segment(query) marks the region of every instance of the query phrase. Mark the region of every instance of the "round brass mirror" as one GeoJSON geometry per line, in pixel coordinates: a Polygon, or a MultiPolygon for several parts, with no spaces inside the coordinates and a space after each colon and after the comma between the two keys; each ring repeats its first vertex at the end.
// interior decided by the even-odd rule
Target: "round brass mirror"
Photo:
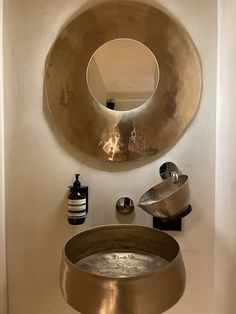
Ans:
{"type": "Polygon", "coordinates": [[[112,1],[92,8],[79,15],[64,28],[56,40],[47,58],[45,77],[45,89],[46,103],[52,118],[63,136],[73,145],[84,152],[103,160],[116,161],[125,161],[141,159],[160,152],[168,148],[176,142],[190,122],[197,110],[201,91],[201,69],[199,59],[194,44],[185,30],[174,20],[166,14],[158,9],[145,4],[131,1],[112,1]],[[95,95],[88,80],[95,85],[100,83],[89,78],[89,69],[96,52],[108,43],[120,39],[129,39],[142,45],[153,55],[156,62],[157,72],[154,76],[154,87],[152,91],[141,103],[137,101],[133,108],[118,110],[112,110],[107,107],[107,102],[112,101],[112,97],[106,98],[104,103],[95,95]]]}

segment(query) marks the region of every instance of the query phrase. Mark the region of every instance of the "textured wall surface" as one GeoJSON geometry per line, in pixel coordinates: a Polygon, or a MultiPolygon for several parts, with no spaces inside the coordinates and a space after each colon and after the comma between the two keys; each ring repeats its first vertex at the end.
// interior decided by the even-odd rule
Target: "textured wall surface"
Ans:
{"type": "Polygon", "coordinates": [[[3,93],[3,47],[2,43],[3,37],[2,39],[3,29],[3,1],[1,0],[0,3],[0,262],[0,313],[5,313],[6,299],[6,264],[5,260],[6,256],[5,255],[5,194],[4,165],[4,116],[3,93]]]}
{"type": "Polygon", "coordinates": [[[183,172],[189,175],[191,184],[193,213],[184,221],[184,231],[180,233],[172,233],[181,246],[187,272],[187,285],[185,295],[177,305],[167,313],[172,314],[213,314],[214,256],[214,183],[216,76],[216,0],[176,0],[144,1],[168,12],[188,30],[199,52],[203,70],[203,93],[198,113],[185,133],[173,148],[158,158],[151,158],[144,162],[127,163],[114,165],[100,162],[76,151],[58,135],[49,123],[43,108],[43,82],[45,58],[60,29],[76,13],[102,1],[70,0],[23,0],[7,0],[5,4],[5,70],[6,170],[7,260],[8,272],[9,314],[71,314],[76,312],[67,305],[62,298],[58,284],[58,274],[62,247],[66,240],[78,232],[93,226],[104,224],[125,222],[151,225],[151,217],[137,208],[133,216],[126,219],[117,217],[114,209],[116,201],[120,196],[127,195],[136,202],[143,192],[160,180],[158,173],[160,165],[166,161],[174,161],[183,172]],[[76,172],[80,172],[83,183],[88,185],[90,190],[90,209],[86,223],[81,227],[74,227],[67,224],[66,217],[66,196],[67,188],[76,172]]]}
{"type": "Polygon", "coordinates": [[[216,265],[215,272],[216,276],[215,285],[216,296],[215,303],[215,314],[231,314],[236,312],[236,306],[234,292],[236,288],[236,233],[235,229],[236,217],[236,196],[235,192],[236,180],[236,128],[235,123],[236,109],[235,104],[236,94],[235,83],[236,77],[235,73],[236,61],[236,39],[235,35],[236,21],[236,2],[231,0],[225,1],[218,1],[218,14],[219,18],[218,29],[218,85],[217,108],[216,143],[216,191],[215,195],[216,199],[216,265]]]}

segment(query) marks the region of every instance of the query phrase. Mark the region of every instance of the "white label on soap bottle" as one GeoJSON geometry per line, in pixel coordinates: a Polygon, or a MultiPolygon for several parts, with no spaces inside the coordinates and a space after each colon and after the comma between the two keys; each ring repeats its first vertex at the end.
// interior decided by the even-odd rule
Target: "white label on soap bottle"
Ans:
{"type": "Polygon", "coordinates": [[[84,212],[75,212],[71,213],[73,212],[68,212],[68,218],[82,218],[86,217],[86,211],[82,211],[84,212]]]}
{"type": "Polygon", "coordinates": [[[68,199],[68,205],[81,205],[86,204],[86,198],[82,198],[84,199],[79,199],[75,200],[71,199],[68,199]]]}
{"type": "Polygon", "coordinates": [[[70,206],[68,203],[68,210],[71,211],[79,211],[86,210],[86,204],[77,206],[70,206]]]}

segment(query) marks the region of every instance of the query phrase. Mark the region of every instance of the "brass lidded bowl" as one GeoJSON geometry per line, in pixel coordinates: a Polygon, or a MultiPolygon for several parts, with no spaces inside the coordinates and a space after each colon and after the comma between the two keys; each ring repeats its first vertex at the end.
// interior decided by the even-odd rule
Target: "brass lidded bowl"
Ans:
{"type": "Polygon", "coordinates": [[[182,214],[186,209],[189,204],[190,192],[188,180],[188,175],[178,175],[178,182],[173,182],[171,177],[167,179],[156,185],[143,194],[138,202],[138,206],[153,216],[163,219],[172,218],[182,214]]]}
{"type": "Polygon", "coordinates": [[[179,246],[177,242],[169,235],[158,230],[143,226],[133,225],[109,225],[98,227],[79,233],[68,241],[63,250],[60,275],[60,285],[62,293],[67,303],[82,314],[155,314],[162,313],[172,307],[181,297],[185,288],[185,270],[179,246]]]}

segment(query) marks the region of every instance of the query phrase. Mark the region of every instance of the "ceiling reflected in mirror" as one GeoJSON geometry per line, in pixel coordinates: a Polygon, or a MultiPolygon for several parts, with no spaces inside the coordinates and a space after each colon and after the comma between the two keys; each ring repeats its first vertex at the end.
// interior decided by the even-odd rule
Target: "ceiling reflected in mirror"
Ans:
{"type": "Polygon", "coordinates": [[[124,38],[120,38],[107,42],[97,49],[90,60],[87,69],[87,82],[90,92],[95,99],[109,109],[120,111],[126,111],[134,109],[142,105],[151,98],[157,88],[159,77],[159,70],[157,60],[151,51],[143,44],[135,40],[124,38]]]}

